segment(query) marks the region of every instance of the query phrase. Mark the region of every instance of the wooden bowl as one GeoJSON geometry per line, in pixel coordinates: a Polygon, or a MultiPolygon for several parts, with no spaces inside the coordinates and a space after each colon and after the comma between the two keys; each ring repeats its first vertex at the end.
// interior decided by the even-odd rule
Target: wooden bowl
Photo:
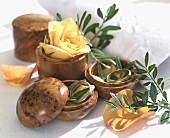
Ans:
{"type": "Polygon", "coordinates": [[[46,56],[43,52],[43,51],[42,47],[39,46],[36,50],[36,57],[37,57],[36,61],[38,70],[39,78],[42,79],[40,78],[52,77],[57,78],[61,80],[75,80],[84,79],[84,72],[87,67],[87,54],[85,54],[79,55],[69,59],[60,61],[57,59],[46,56]]]}
{"type": "MultiPolygon", "coordinates": [[[[87,100],[83,102],[78,104],[68,105],[68,103],[63,107],[62,111],[58,114],[56,118],[61,120],[65,120],[69,121],[72,120],[76,120],[81,119],[88,115],[94,108],[95,107],[98,100],[98,93],[97,91],[93,91],[91,95],[87,100]]],[[[75,81],[73,80],[65,80],[67,81],[63,81],[67,86],[71,83],[75,81]]]]}
{"type": "MultiPolygon", "coordinates": [[[[101,98],[105,98],[107,99],[111,98],[110,93],[110,92],[115,93],[116,93],[124,89],[129,88],[133,88],[134,86],[138,81],[138,80],[134,78],[134,74],[132,74],[131,78],[126,81],[120,82],[109,82],[101,81],[95,77],[93,76],[97,74],[96,71],[97,73],[97,62],[93,62],[95,63],[90,64],[88,68],[85,71],[85,76],[88,82],[89,82],[94,85],[95,85],[96,89],[99,94],[99,95],[101,98]]],[[[121,60],[122,66],[124,67],[130,63],[127,61],[121,60]]]]}

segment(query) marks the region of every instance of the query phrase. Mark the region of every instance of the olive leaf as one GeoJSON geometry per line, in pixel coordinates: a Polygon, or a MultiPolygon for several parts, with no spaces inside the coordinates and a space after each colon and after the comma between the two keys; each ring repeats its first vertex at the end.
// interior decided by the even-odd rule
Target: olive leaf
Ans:
{"type": "Polygon", "coordinates": [[[62,21],[62,17],[59,12],[58,14],[57,12],[56,17],[57,22],[58,21],[62,21]]]}
{"type": "Polygon", "coordinates": [[[99,23],[93,23],[92,25],[88,26],[84,33],[85,36],[88,32],[93,32],[95,35],[95,30],[99,25],[99,23]]]}
{"type": "Polygon", "coordinates": [[[128,69],[132,68],[135,64],[135,61],[130,62],[128,65],[127,64],[124,68],[128,69]]]}
{"type": "Polygon", "coordinates": [[[161,118],[160,122],[162,123],[160,124],[163,124],[167,122],[169,120],[170,116],[170,111],[166,111],[162,114],[161,118]]]}
{"type": "Polygon", "coordinates": [[[100,8],[98,8],[97,10],[97,14],[102,20],[103,18],[103,14],[100,8]]]}
{"type": "Polygon", "coordinates": [[[163,78],[158,78],[157,82],[158,84],[159,86],[163,80],[163,78]]]}
{"type": "Polygon", "coordinates": [[[147,71],[143,69],[131,69],[131,71],[137,74],[140,74],[147,73],[147,71]]]}
{"type": "Polygon", "coordinates": [[[147,67],[148,66],[149,58],[149,53],[147,52],[145,56],[145,66],[147,67]]]}
{"type": "Polygon", "coordinates": [[[157,96],[157,90],[154,84],[155,83],[151,83],[150,94],[151,100],[154,102],[156,102],[157,96]]]}
{"type": "Polygon", "coordinates": [[[147,105],[149,93],[147,92],[149,91],[145,91],[142,96],[142,102],[146,105],[147,105]]]}
{"type": "Polygon", "coordinates": [[[125,102],[129,107],[131,106],[129,100],[129,98],[124,94],[122,95],[125,102]]]}
{"type": "Polygon", "coordinates": [[[143,63],[141,63],[137,60],[134,61],[140,66],[144,68],[146,67],[143,65],[141,64],[143,63]]]}
{"type": "Polygon", "coordinates": [[[110,93],[111,96],[114,100],[118,106],[123,107],[121,102],[119,98],[113,93],[110,93]]]}
{"type": "Polygon", "coordinates": [[[108,101],[104,101],[105,103],[111,106],[116,107],[112,102],[108,101]]]}
{"type": "Polygon", "coordinates": [[[143,84],[145,86],[149,86],[151,83],[152,82],[147,82],[143,84]]]}
{"type": "Polygon", "coordinates": [[[114,4],[108,8],[107,11],[105,18],[105,22],[109,20],[115,16],[119,9],[116,9],[116,4],[114,4]]]}
{"type": "Polygon", "coordinates": [[[47,44],[49,44],[49,39],[48,41],[46,34],[44,38],[44,43],[47,44]]]}
{"type": "MultiPolygon", "coordinates": [[[[73,99],[74,97],[77,101],[82,98],[84,94],[88,91],[89,91],[89,88],[85,88],[87,89],[84,89],[80,91],[78,91],[75,95],[74,93],[73,99]]],[[[69,98],[72,99],[72,97],[69,98]]]]}
{"type": "Polygon", "coordinates": [[[101,31],[106,32],[112,30],[120,30],[122,28],[119,26],[114,26],[110,25],[108,26],[107,26],[102,29],[101,30],[101,31]]]}
{"type": "Polygon", "coordinates": [[[122,66],[120,61],[118,57],[115,57],[116,67],[116,69],[122,69],[122,66]]]}
{"type": "Polygon", "coordinates": [[[148,69],[150,73],[156,66],[156,64],[152,64],[154,65],[150,65],[148,68],[148,69]]]}
{"type": "Polygon", "coordinates": [[[156,78],[158,71],[157,72],[157,67],[155,67],[155,68],[152,75],[154,79],[156,78]]]}
{"type": "Polygon", "coordinates": [[[84,30],[90,21],[91,19],[91,14],[88,14],[85,19],[83,24],[82,31],[84,31],[84,30]]]}

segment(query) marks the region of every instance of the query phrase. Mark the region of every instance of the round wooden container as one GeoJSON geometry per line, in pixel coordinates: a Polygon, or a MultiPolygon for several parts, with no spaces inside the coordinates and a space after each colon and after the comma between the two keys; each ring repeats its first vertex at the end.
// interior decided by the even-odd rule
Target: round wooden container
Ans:
{"type": "Polygon", "coordinates": [[[87,66],[87,54],[85,54],[79,55],[69,59],[60,61],[57,59],[46,56],[43,51],[42,47],[38,46],[36,50],[36,60],[38,71],[39,76],[40,80],[42,78],[49,77],[53,77],[57,78],[61,80],[75,80],[84,79],[84,72],[87,66]]]}
{"type": "Polygon", "coordinates": [[[18,59],[29,62],[35,62],[36,60],[36,58],[35,51],[40,42],[43,42],[44,40],[45,35],[48,33],[48,22],[54,20],[52,16],[40,14],[36,14],[32,13],[34,14],[28,14],[22,15],[14,19],[12,23],[13,29],[13,36],[15,48],[15,55],[18,59]]]}
{"type": "MultiPolygon", "coordinates": [[[[98,79],[97,79],[93,76],[96,75],[97,69],[97,65],[95,61],[94,63],[90,64],[88,68],[85,71],[85,76],[88,81],[89,82],[94,85],[95,85],[97,92],[98,90],[99,95],[101,98],[105,98],[107,99],[111,98],[110,93],[110,92],[115,93],[116,93],[124,89],[129,88],[133,88],[134,86],[138,81],[138,80],[134,78],[134,75],[132,75],[130,79],[126,81],[122,82],[107,82],[103,81],[103,82],[98,79]]],[[[121,60],[122,66],[124,67],[130,63],[127,61],[121,60]]]]}

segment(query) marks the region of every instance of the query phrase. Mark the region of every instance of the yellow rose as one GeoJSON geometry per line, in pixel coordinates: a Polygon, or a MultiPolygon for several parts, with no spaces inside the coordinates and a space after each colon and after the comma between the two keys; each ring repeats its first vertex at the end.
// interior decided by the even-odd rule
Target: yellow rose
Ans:
{"type": "Polygon", "coordinates": [[[79,29],[77,25],[73,19],[72,18],[68,18],[60,22],[57,21],[53,21],[49,22],[48,29],[49,36],[50,40],[50,44],[48,45],[49,44],[40,43],[40,44],[44,49],[46,54],[48,54],[52,57],[54,58],[65,59],[78,55],[86,53],[89,53],[90,49],[90,48],[87,44],[87,39],[81,34],[79,29]]]}

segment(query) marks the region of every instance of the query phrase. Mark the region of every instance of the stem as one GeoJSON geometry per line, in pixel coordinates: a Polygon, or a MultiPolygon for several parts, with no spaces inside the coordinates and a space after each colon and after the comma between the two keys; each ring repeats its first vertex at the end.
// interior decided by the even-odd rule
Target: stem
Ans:
{"type": "Polygon", "coordinates": [[[145,68],[148,74],[154,83],[157,87],[162,94],[164,92],[162,90],[156,82],[155,80],[147,69],[145,68]]]}
{"type": "Polygon", "coordinates": [[[99,60],[98,59],[93,53],[91,50],[90,52],[92,56],[95,60],[96,61],[101,64],[103,63],[99,60]]]}
{"type": "Polygon", "coordinates": [[[98,31],[97,32],[90,41],[92,42],[98,35],[100,32],[104,24],[105,20],[104,19],[101,25],[100,24],[98,31]]]}

